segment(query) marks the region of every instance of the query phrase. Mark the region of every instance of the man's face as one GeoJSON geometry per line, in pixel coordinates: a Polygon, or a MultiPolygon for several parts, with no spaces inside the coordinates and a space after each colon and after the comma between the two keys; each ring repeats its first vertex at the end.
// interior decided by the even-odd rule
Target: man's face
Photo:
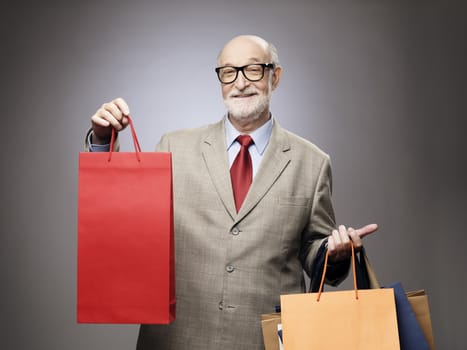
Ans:
{"type": "MultiPolygon", "coordinates": [[[[274,79],[274,73],[270,69],[266,68],[262,79],[256,82],[252,82],[245,78],[242,72],[238,72],[237,80],[229,84],[222,84],[222,95],[226,106],[230,116],[238,120],[244,120],[249,119],[254,120],[269,114],[269,104],[272,90],[275,88],[274,79]]],[[[226,45],[220,57],[220,66],[230,66],[241,67],[249,64],[260,63],[270,63],[271,58],[266,47],[253,40],[245,38],[237,38],[226,45]]]]}

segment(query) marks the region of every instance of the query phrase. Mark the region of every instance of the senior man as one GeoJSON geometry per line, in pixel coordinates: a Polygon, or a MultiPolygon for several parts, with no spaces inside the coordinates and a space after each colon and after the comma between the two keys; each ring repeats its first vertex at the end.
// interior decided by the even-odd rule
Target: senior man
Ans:
{"type": "MultiPolygon", "coordinates": [[[[164,135],[157,147],[158,151],[172,152],[173,164],[173,175],[177,302],[177,318],[171,325],[141,325],[136,349],[245,350],[263,349],[260,321],[261,314],[273,311],[282,294],[305,292],[304,270],[311,276],[319,247],[326,244],[330,255],[330,264],[326,278],[327,283],[334,285],[343,280],[348,272],[351,240],[358,249],[362,244],[362,238],[376,230],[377,226],[372,224],[356,230],[342,226],[336,227],[331,198],[331,171],[329,157],[315,145],[282,128],[269,109],[271,95],[280,82],[282,71],[275,47],[260,37],[247,35],[232,38],[219,53],[217,73],[228,114],[220,121],[197,129],[177,131],[164,135]]],[[[103,104],[91,118],[92,127],[86,138],[91,151],[107,150],[112,127],[119,132],[128,125],[129,106],[122,98],[103,104]]]]}

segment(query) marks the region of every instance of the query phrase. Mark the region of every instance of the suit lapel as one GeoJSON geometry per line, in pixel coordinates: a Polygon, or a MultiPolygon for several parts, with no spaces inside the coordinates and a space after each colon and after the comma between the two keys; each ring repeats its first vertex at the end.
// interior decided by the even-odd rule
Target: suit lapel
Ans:
{"type": "Polygon", "coordinates": [[[210,131],[204,139],[202,146],[202,152],[204,160],[212,181],[221,200],[224,206],[233,220],[237,222],[247,215],[259,202],[266,194],[286,167],[290,161],[290,157],[288,153],[290,146],[288,138],[283,129],[274,120],[274,124],[270,140],[258,171],[242,206],[239,212],[236,212],[232,188],[225,141],[225,134],[224,119],[218,123],[213,125],[210,131]]]}
{"type": "Polygon", "coordinates": [[[247,215],[259,202],[266,194],[282,173],[290,161],[290,156],[288,152],[290,148],[288,137],[281,127],[274,120],[274,125],[269,143],[267,147],[259,169],[255,177],[243,204],[236,218],[237,222],[247,215]]]}
{"type": "Polygon", "coordinates": [[[233,195],[227,155],[227,147],[225,141],[225,134],[224,119],[218,123],[213,125],[210,131],[204,139],[202,146],[202,152],[204,160],[212,181],[221,200],[224,206],[233,220],[237,215],[233,195]]]}

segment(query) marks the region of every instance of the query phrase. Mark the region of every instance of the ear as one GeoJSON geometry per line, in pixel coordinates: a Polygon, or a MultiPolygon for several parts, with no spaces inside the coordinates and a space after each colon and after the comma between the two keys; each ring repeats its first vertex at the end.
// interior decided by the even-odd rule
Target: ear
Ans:
{"type": "Polygon", "coordinates": [[[272,90],[275,90],[279,83],[281,78],[282,74],[283,71],[281,66],[278,66],[275,68],[274,69],[272,77],[272,90]]]}

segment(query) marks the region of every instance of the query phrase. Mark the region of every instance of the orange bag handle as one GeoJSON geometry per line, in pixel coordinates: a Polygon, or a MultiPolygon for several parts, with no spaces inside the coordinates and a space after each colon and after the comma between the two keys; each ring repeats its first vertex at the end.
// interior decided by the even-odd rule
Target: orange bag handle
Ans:
{"type": "MultiPolygon", "coordinates": [[[[358,299],[358,292],[356,275],[355,258],[355,249],[353,244],[351,241],[352,263],[353,280],[355,295],[355,299],[358,299]]],[[[329,252],[326,249],[326,252],[323,271],[321,280],[319,290],[317,294],[317,303],[318,301],[319,303],[324,284],[327,266],[329,252]]]]}
{"type": "MultiPolygon", "coordinates": [[[[139,162],[141,161],[139,154],[141,152],[141,148],[137,137],[136,134],[132,119],[130,115],[127,116],[129,123],[132,137],[135,150],[136,157],[139,162]]],[[[110,143],[109,156],[108,160],[110,163],[112,155],[114,151],[114,146],[116,135],[115,129],[113,127],[112,130],[110,143]]]]}

